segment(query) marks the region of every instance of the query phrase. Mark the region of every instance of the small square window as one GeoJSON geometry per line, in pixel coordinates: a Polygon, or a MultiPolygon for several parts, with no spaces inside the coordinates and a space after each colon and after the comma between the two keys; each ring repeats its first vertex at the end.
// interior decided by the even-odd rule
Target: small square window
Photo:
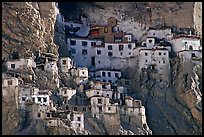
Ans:
{"type": "Polygon", "coordinates": [[[47,98],[45,96],[43,99],[43,102],[47,102],[47,98]]]}
{"type": "Polygon", "coordinates": [[[102,72],[102,76],[105,77],[105,72],[102,72]]]}
{"type": "Polygon", "coordinates": [[[85,41],[82,41],[82,46],[87,46],[89,44],[85,41]]]}
{"type": "Polygon", "coordinates": [[[120,51],[120,55],[123,55],[122,51],[121,53],[120,51]]]}
{"type": "Polygon", "coordinates": [[[108,72],[108,77],[111,77],[111,72],[108,72]]]}
{"type": "Polygon", "coordinates": [[[34,98],[33,96],[32,101],[35,102],[35,97],[34,98]]]}
{"type": "Polygon", "coordinates": [[[149,53],[145,53],[145,56],[149,55],[147,54],[149,53]]]}
{"type": "Polygon", "coordinates": [[[63,60],[62,64],[65,65],[66,65],[67,61],[66,63],[66,60],[63,60]]]}
{"type": "Polygon", "coordinates": [[[83,108],[83,111],[86,111],[86,108],[83,108]]]}
{"type": "Polygon", "coordinates": [[[64,94],[67,94],[67,91],[65,89],[64,94]]]}
{"type": "Polygon", "coordinates": [[[100,99],[98,99],[98,104],[101,104],[102,102],[102,100],[100,99]]]}
{"type": "Polygon", "coordinates": [[[11,68],[15,68],[15,64],[11,64],[11,68]]]}
{"type": "Polygon", "coordinates": [[[108,56],[111,56],[109,57],[113,56],[112,52],[108,52],[108,56]]]}
{"type": "Polygon", "coordinates": [[[113,81],[109,80],[107,81],[110,83],[113,81]]]}
{"type": "Polygon", "coordinates": [[[129,55],[131,55],[131,52],[129,52],[129,55]]]}
{"type": "Polygon", "coordinates": [[[162,62],[165,63],[165,61],[162,62]]]}
{"type": "Polygon", "coordinates": [[[159,52],[159,55],[161,55],[161,52],[159,52]]]}
{"type": "Polygon", "coordinates": [[[70,40],[70,44],[72,45],[76,45],[76,41],[74,40],[70,40]]]}
{"type": "Polygon", "coordinates": [[[77,117],[77,121],[81,121],[81,117],[77,117]]]}
{"type": "Polygon", "coordinates": [[[99,95],[99,92],[96,93],[99,95]]]}
{"type": "Polygon", "coordinates": [[[111,109],[111,107],[108,107],[109,112],[111,109]]]}
{"type": "Polygon", "coordinates": [[[115,77],[118,78],[118,73],[115,73],[115,77]]]}
{"type": "Polygon", "coordinates": [[[88,54],[87,50],[84,50],[83,48],[82,53],[84,55],[88,54]]]}
{"type": "Polygon", "coordinates": [[[112,45],[108,45],[108,50],[112,50],[112,45]]]}
{"type": "Polygon", "coordinates": [[[91,46],[92,46],[96,45],[96,42],[91,42],[91,46]]]}
{"type": "Polygon", "coordinates": [[[166,53],[163,53],[163,55],[166,55],[166,53]]]}
{"type": "Polygon", "coordinates": [[[100,55],[101,54],[101,50],[97,50],[97,55],[100,55]]]}
{"type": "Polygon", "coordinates": [[[77,111],[77,107],[74,107],[74,111],[77,111]]]}
{"type": "Polygon", "coordinates": [[[192,57],[196,57],[195,53],[192,53],[192,57]]]}
{"type": "Polygon", "coordinates": [[[38,117],[41,117],[41,113],[38,113],[38,117]]]}
{"type": "Polygon", "coordinates": [[[107,97],[109,97],[109,94],[107,94],[107,97]]]}
{"type": "Polygon", "coordinates": [[[123,50],[123,45],[119,45],[119,51],[123,50]]]}
{"type": "Polygon", "coordinates": [[[22,97],[22,101],[25,101],[26,99],[26,97],[22,97]]]}
{"type": "Polygon", "coordinates": [[[38,102],[41,102],[41,98],[39,96],[38,98],[38,102]]]}
{"type": "Polygon", "coordinates": [[[128,44],[128,48],[131,49],[132,47],[132,45],[130,44],[128,44]]]}
{"type": "Polygon", "coordinates": [[[152,40],[149,40],[149,43],[152,43],[152,40]]]}

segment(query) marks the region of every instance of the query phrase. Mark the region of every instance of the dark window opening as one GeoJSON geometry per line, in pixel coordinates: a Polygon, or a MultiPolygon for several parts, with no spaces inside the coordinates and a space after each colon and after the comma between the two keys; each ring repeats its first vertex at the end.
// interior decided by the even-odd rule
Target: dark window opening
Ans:
{"type": "Polygon", "coordinates": [[[74,54],[76,53],[76,49],[71,49],[71,53],[74,54]]]}
{"type": "Polygon", "coordinates": [[[77,121],[81,121],[81,117],[77,117],[77,121]]]}
{"type": "Polygon", "coordinates": [[[42,114],[38,113],[38,117],[41,117],[41,115],[42,114]]]}
{"type": "Polygon", "coordinates": [[[95,66],[95,57],[93,57],[92,56],[91,61],[92,66],[95,66]]]}
{"type": "Polygon", "coordinates": [[[91,42],[91,46],[92,46],[96,45],[96,42],[91,42]]]}
{"type": "Polygon", "coordinates": [[[161,55],[161,52],[159,52],[159,55],[161,55]]]}
{"type": "Polygon", "coordinates": [[[102,72],[102,76],[105,77],[105,72],[102,72]]]}
{"type": "Polygon", "coordinates": [[[100,99],[98,99],[98,104],[101,104],[102,102],[102,100],[100,99]]]}
{"type": "Polygon", "coordinates": [[[101,50],[97,50],[97,55],[100,55],[101,54],[101,50]]]}
{"type": "Polygon", "coordinates": [[[65,89],[64,94],[67,94],[67,91],[65,89]]]}
{"type": "Polygon", "coordinates": [[[107,81],[110,83],[113,81],[109,80],[107,81]]]}
{"type": "Polygon", "coordinates": [[[99,95],[99,92],[96,93],[99,95]]]}
{"type": "Polygon", "coordinates": [[[43,98],[43,102],[47,102],[47,98],[43,98]]]}
{"type": "Polygon", "coordinates": [[[47,113],[47,117],[50,117],[51,116],[50,113],[47,113]]]}
{"type": "Polygon", "coordinates": [[[112,50],[112,45],[108,45],[108,50],[112,50]]]}
{"type": "Polygon", "coordinates": [[[119,77],[118,73],[115,73],[115,77],[118,78],[119,77]]]}
{"type": "Polygon", "coordinates": [[[89,44],[85,41],[82,41],[82,46],[87,46],[89,44]]]}
{"type": "Polygon", "coordinates": [[[123,48],[123,45],[119,45],[119,51],[123,50],[124,46],[123,48]]]}
{"type": "Polygon", "coordinates": [[[66,63],[66,60],[63,60],[62,63],[64,65],[66,65],[67,61],[66,63]]]}
{"type": "Polygon", "coordinates": [[[85,51],[83,48],[82,53],[84,55],[86,55],[88,53],[86,49],[85,51]]]}
{"type": "Polygon", "coordinates": [[[145,56],[149,55],[147,54],[149,53],[145,53],[145,56]]]}
{"type": "Polygon", "coordinates": [[[86,111],[86,108],[83,108],[83,111],[86,111]]]}
{"type": "Polygon", "coordinates": [[[111,77],[111,72],[108,72],[108,77],[111,77]]]}
{"type": "Polygon", "coordinates": [[[108,56],[113,56],[112,52],[108,52],[108,56]]]}
{"type": "Polygon", "coordinates": [[[128,48],[131,49],[132,47],[132,45],[130,44],[128,44],[128,48]]]}
{"type": "Polygon", "coordinates": [[[108,107],[108,110],[111,110],[111,107],[108,107]]]}
{"type": "Polygon", "coordinates": [[[102,113],[102,107],[99,107],[99,113],[102,113]]]}
{"type": "Polygon", "coordinates": [[[72,45],[76,45],[76,41],[74,40],[70,40],[70,44],[72,45]]]}
{"type": "Polygon", "coordinates": [[[25,101],[26,99],[26,97],[22,97],[22,101],[25,101]]]}
{"type": "Polygon", "coordinates": [[[189,50],[193,50],[193,47],[191,46],[189,46],[189,50]]]}
{"type": "Polygon", "coordinates": [[[77,107],[74,107],[74,111],[77,111],[77,107]]]}
{"type": "Polygon", "coordinates": [[[149,40],[149,43],[152,43],[152,40],[149,40]]]}
{"type": "Polygon", "coordinates": [[[15,68],[15,64],[11,64],[11,68],[15,68]]]}
{"type": "Polygon", "coordinates": [[[41,98],[39,96],[38,98],[38,102],[41,102],[41,98]]]}
{"type": "Polygon", "coordinates": [[[192,53],[192,57],[196,57],[195,53],[192,53]]]}
{"type": "Polygon", "coordinates": [[[121,53],[120,51],[120,55],[123,55],[122,51],[121,53]]]}

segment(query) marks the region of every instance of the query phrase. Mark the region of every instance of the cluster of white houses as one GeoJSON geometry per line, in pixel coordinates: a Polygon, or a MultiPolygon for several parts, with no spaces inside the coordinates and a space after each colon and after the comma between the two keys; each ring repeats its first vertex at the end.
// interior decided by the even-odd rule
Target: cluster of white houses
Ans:
{"type": "MultiPolygon", "coordinates": [[[[134,41],[132,35],[120,31],[115,29],[117,25],[117,19],[110,17],[106,26],[91,26],[89,33],[90,37],[67,37],[67,50],[71,52],[71,56],[55,58],[53,54],[48,53],[44,55],[35,56],[35,59],[24,59],[8,60],[6,63],[7,69],[14,71],[19,68],[42,68],[42,71],[49,71],[58,76],[59,72],[71,74],[75,82],[79,85],[85,85],[89,87],[83,90],[87,98],[90,99],[89,106],[84,106],[82,110],[76,108],[81,108],[76,105],[67,112],[67,108],[63,111],[58,109],[54,104],[51,98],[53,92],[49,90],[40,90],[36,87],[28,84],[20,83],[20,79],[13,77],[9,77],[3,76],[2,83],[3,95],[7,94],[9,88],[18,87],[18,92],[16,92],[18,98],[17,103],[20,109],[27,109],[26,105],[33,103],[37,105],[37,109],[34,114],[36,118],[41,118],[47,120],[48,126],[55,126],[59,124],[81,130],[85,129],[84,122],[84,113],[89,111],[93,117],[100,118],[104,114],[115,114],[120,113],[128,117],[130,122],[138,123],[145,129],[149,129],[146,120],[145,109],[140,100],[135,100],[129,96],[127,96],[127,89],[117,82],[122,79],[122,73],[120,69],[126,65],[128,58],[135,58],[138,60],[139,70],[148,69],[157,71],[160,74],[170,70],[170,64],[169,59],[172,52],[176,54],[178,58],[191,59],[196,57],[198,58],[202,58],[202,47],[198,38],[191,36],[184,36],[174,37],[169,30],[161,30],[163,31],[153,30],[149,31],[148,35],[144,41],[142,41],[140,46],[134,41]],[[157,38],[164,39],[169,42],[162,41],[157,38]]],[[[72,104],[70,107],[68,101],[76,97],[78,91],[69,87],[59,87],[59,79],[57,76],[56,81],[58,84],[57,95],[62,96],[64,104],[68,104],[68,108],[72,108],[72,104]]],[[[72,27],[83,27],[84,21],[81,25],[78,23],[65,23],[61,16],[57,16],[59,21],[64,22],[65,26],[72,27]]]]}

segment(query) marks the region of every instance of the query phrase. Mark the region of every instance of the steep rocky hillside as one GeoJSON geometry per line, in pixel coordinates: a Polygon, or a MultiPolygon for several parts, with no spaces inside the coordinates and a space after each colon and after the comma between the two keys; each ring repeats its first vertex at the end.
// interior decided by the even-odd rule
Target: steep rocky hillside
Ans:
{"type": "Polygon", "coordinates": [[[7,59],[10,58],[13,52],[18,53],[20,57],[28,57],[32,56],[32,53],[37,51],[44,52],[50,52],[56,54],[57,54],[57,46],[53,43],[54,31],[54,26],[56,17],[55,17],[53,4],[49,2],[3,2],[2,5],[2,59],[5,58],[7,59]]]}

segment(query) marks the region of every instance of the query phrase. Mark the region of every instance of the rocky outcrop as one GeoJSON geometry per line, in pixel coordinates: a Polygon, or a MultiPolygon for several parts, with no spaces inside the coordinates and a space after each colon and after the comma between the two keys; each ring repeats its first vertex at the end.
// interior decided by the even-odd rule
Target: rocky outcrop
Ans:
{"type": "Polygon", "coordinates": [[[16,2],[3,2],[2,5],[2,59],[5,58],[7,59],[11,57],[12,52],[16,52],[18,53],[20,57],[31,57],[33,52],[40,51],[41,53],[44,52],[48,52],[53,53],[57,55],[58,47],[53,43],[54,33],[54,27],[56,16],[54,13],[54,7],[53,3],[49,2],[20,2],[22,3],[16,2]]]}

